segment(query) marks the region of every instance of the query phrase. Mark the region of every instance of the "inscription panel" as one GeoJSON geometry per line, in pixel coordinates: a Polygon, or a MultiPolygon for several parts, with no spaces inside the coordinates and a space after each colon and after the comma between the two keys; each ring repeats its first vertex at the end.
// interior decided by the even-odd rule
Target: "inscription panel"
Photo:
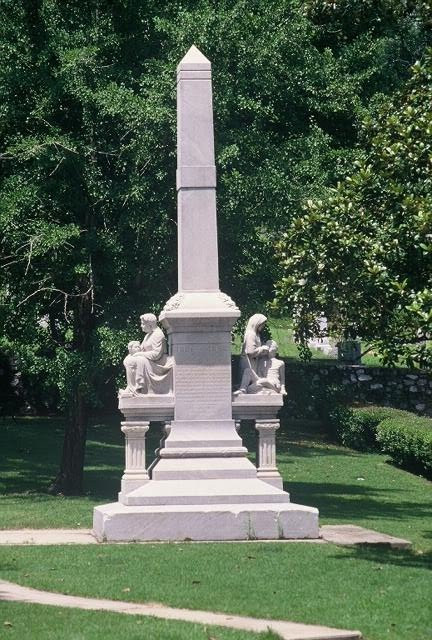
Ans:
{"type": "Polygon", "coordinates": [[[176,401],[175,408],[175,419],[180,420],[231,419],[231,371],[230,366],[222,365],[182,365],[176,364],[175,372],[174,389],[176,401]]]}
{"type": "Polygon", "coordinates": [[[230,354],[230,347],[224,344],[212,343],[195,343],[193,344],[181,343],[172,345],[172,352],[175,358],[176,366],[186,365],[215,366],[229,366],[231,361],[230,354]]]}

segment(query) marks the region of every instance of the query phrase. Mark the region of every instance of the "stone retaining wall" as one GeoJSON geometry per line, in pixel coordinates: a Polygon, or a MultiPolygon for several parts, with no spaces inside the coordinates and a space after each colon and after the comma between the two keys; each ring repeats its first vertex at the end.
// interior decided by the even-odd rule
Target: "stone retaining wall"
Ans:
{"type": "MultiPolygon", "coordinates": [[[[320,406],[336,395],[340,398],[354,404],[374,404],[412,411],[419,414],[432,416],[432,375],[422,371],[399,368],[377,367],[368,367],[360,365],[350,365],[320,360],[304,363],[290,359],[284,359],[286,366],[286,386],[288,395],[285,401],[284,414],[293,418],[320,419],[320,406]]],[[[233,380],[237,380],[238,355],[234,359],[233,380]]]]}
{"type": "Polygon", "coordinates": [[[426,415],[432,415],[432,377],[426,373],[407,369],[380,367],[367,367],[359,365],[329,364],[315,363],[305,364],[286,360],[286,383],[288,394],[286,409],[294,416],[313,416],[317,413],[316,398],[325,400],[326,389],[331,396],[331,388],[339,387],[339,393],[351,402],[359,404],[374,404],[403,409],[426,415]]]}

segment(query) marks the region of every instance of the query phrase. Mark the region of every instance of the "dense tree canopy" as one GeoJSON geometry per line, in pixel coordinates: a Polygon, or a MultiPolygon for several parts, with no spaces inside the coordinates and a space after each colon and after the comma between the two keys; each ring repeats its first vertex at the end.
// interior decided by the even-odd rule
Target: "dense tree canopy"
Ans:
{"type": "Polygon", "coordinates": [[[412,77],[401,92],[382,108],[377,118],[366,121],[364,126],[365,148],[354,172],[338,184],[324,200],[308,200],[305,205],[303,215],[293,220],[278,247],[284,276],[278,282],[278,306],[295,313],[298,337],[304,342],[316,331],[316,319],[322,312],[327,316],[336,335],[351,337],[360,336],[375,346],[385,362],[394,363],[401,358],[406,364],[432,367],[432,195],[432,51],[412,67],[412,77]]]}
{"type": "Polygon", "coordinates": [[[193,42],[213,61],[218,175],[218,200],[222,287],[247,311],[270,299],[278,267],[274,255],[273,243],[306,198],[318,197],[341,177],[359,154],[355,147],[360,120],[374,114],[384,95],[393,93],[406,78],[408,68],[422,52],[429,38],[427,4],[420,2],[302,2],[298,0],[220,0],[187,0],[162,3],[155,0],[70,0],[0,0],[0,142],[2,166],[0,201],[2,322],[5,329],[1,347],[19,355],[23,369],[37,377],[39,385],[55,386],[70,417],[58,487],[70,492],[80,489],[87,408],[96,401],[107,375],[106,367],[120,362],[126,336],[136,336],[137,315],[145,309],[157,309],[176,289],[175,264],[175,66],[193,42]]]}

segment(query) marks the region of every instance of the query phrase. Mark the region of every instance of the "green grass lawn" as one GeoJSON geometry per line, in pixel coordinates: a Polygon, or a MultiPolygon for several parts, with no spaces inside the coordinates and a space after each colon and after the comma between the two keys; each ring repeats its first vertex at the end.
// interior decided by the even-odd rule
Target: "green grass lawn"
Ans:
{"type": "MultiPolygon", "coordinates": [[[[431,484],[423,479],[393,467],[380,455],[353,452],[328,442],[323,432],[284,424],[279,437],[279,466],[293,501],[319,507],[322,523],[352,523],[413,540],[414,550],[391,551],[385,548],[351,548],[303,543],[274,543],[164,544],[37,547],[0,547],[0,577],[20,584],[67,593],[136,601],[159,601],[170,605],[360,629],[368,640],[425,640],[431,637],[430,618],[432,537],[431,484]]],[[[16,424],[5,420],[0,427],[1,476],[0,527],[90,527],[93,505],[116,500],[123,463],[123,446],[118,422],[114,420],[94,425],[89,431],[86,471],[87,495],[79,498],[50,497],[43,492],[56,470],[61,446],[62,424],[59,420],[19,419],[16,424]]],[[[119,637],[132,638],[137,620],[121,621],[119,614],[111,614],[124,628],[119,637]]],[[[250,451],[254,446],[254,436],[245,423],[242,435],[250,451]]],[[[35,614],[28,605],[16,605],[21,614],[30,621],[35,614]]],[[[149,437],[148,451],[156,447],[159,434],[155,428],[149,437]]],[[[171,637],[155,631],[150,637],[171,637]]],[[[212,638],[232,637],[218,632],[212,638]]]]}
{"type": "Polygon", "coordinates": [[[0,548],[0,574],[6,579],[33,587],[71,594],[140,602],[162,602],[171,606],[210,610],[261,617],[286,619],[301,622],[360,629],[369,640],[385,638],[427,640],[430,621],[430,584],[425,557],[408,552],[343,548],[330,545],[266,543],[253,542],[245,544],[231,543],[209,544],[169,544],[82,546],[28,547],[0,548]]]}
{"type": "Polygon", "coordinates": [[[271,633],[254,633],[176,621],[171,621],[154,618],[95,611],[85,611],[74,609],[7,602],[0,605],[0,637],[13,640],[57,640],[66,638],[72,640],[136,640],[160,638],[162,640],[225,640],[275,640],[279,637],[271,633]]]}

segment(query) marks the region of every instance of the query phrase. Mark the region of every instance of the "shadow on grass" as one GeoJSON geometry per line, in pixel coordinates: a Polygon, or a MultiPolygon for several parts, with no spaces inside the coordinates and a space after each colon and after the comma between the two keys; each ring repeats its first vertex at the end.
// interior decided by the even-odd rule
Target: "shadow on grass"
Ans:
{"type": "Polygon", "coordinates": [[[424,519],[432,516],[432,508],[428,504],[414,502],[410,500],[401,501],[398,497],[399,489],[388,489],[381,487],[377,489],[346,483],[341,484],[324,482],[320,483],[289,482],[284,484],[284,489],[290,493],[294,502],[317,507],[322,517],[348,520],[353,519],[379,519],[402,520],[416,518],[424,519]],[[397,499],[386,502],[385,497],[386,495],[397,499]]]}
{"type": "MultiPolygon", "coordinates": [[[[293,434],[283,431],[277,432],[277,455],[279,462],[286,464],[292,464],[295,458],[332,457],[353,458],[361,458],[364,454],[337,445],[327,440],[325,434],[317,434],[316,438],[308,431],[293,434]]],[[[251,453],[256,450],[258,438],[257,434],[253,428],[241,428],[240,435],[244,444],[251,453]]]]}
{"type": "Polygon", "coordinates": [[[348,551],[342,555],[333,556],[339,560],[355,559],[379,564],[378,569],[385,565],[392,565],[402,567],[408,567],[428,570],[432,570],[432,551],[424,552],[417,552],[410,549],[394,549],[390,548],[386,545],[359,545],[345,549],[348,551]]]}
{"type": "MultiPolygon", "coordinates": [[[[4,422],[0,427],[0,466],[2,473],[0,484],[0,492],[6,496],[21,497],[25,500],[46,499],[48,488],[58,470],[62,448],[65,422],[61,419],[45,418],[27,418],[4,422]]],[[[91,425],[88,430],[85,467],[85,487],[87,495],[101,500],[114,497],[119,489],[121,475],[123,470],[124,448],[123,437],[118,420],[115,419],[91,425]]]]}
{"type": "MultiPolygon", "coordinates": [[[[26,418],[5,422],[0,427],[0,466],[1,470],[0,491],[4,499],[8,497],[30,501],[52,499],[46,492],[57,472],[60,462],[65,424],[63,420],[54,418],[26,418]]],[[[88,428],[85,465],[85,496],[100,502],[116,500],[124,467],[124,437],[120,429],[120,420],[114,417],[107,420],[93,424],[88,428]]],[[[146,438],[147,460],[148,465],[154,459],[154,450],[159,447],[162,432],[160,424],[156,423],[151,426],[146,438]]],[[[74,500],[73,496],[66,499],[74,500]]]]}
{"type": "MultiPolygon", "coordinates": [[[[47,488],[58,470],[64,433],[64,422],[58,419],[33,418],[0,424],[0,466],[2,473],[0,492],[7,496],[30,501],[47,500],[47,488]]],[[[323,482],[290,482],[285,485],[294,502],[318,507],[323,517],[342,519],[382,519],[425,518],[432,514],[427,505],[411,501],[399,501],[397,488],[375,488],[347,483],[328,483],[323,482]]],[[[86,452],[85,485],[86,497],[99,502],[116,501],[124,466],[124,441],[119,418],[115,417],[94,424],[89,428],[86,452]]],[[[324,443],[325,434],[315,428],[287,428],[285,424],[278,438],[279,459],[286,464],[292,464],[295,458],[327,457],[361,458],[363,454],[324,443]]],[[[151,426],[146,438],[147,464],[152,461],[162,434],[160,426],[156,423],[151,426]]],[[[241,437],[250,451],[255,451],[257,439],[255,429],[242,425],[241,437]]]]}

